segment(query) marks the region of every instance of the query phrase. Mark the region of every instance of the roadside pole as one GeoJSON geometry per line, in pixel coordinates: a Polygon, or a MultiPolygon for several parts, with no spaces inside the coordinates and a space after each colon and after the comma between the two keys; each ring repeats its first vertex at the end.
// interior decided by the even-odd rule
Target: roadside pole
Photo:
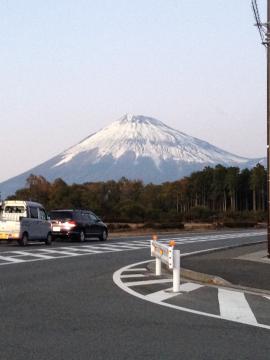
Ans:
{"type": "Polygon", "coordinates": [[[267,61],[267,100],[266,98],[267,106],[267,240],[268,258],[270,258],[270,152],[269,148],[270,144],[270,0],[267,0],[267,19],[266,23],[261,23],[260,15],[257,4],[257,0],[251,0],[254,15],[256,23],[255,25],[258,29],[260,36],[262,45],[264,45],[266,49],[267,61]]]}
{"type": "Polygon", "coordinates": [[[180,290],[180,250],[174,250],[173,257],[174,255],[174,259],[173,276],[173,292],[179,292],[180,290]]]}
{"type": "Polygon", "coordinates": [[[267,230],[268,252],[268,257],[270,257],[270,156],[269,149],[270,133],[269,135],[270,129],[270,49],[269,45],[270,35],[270,0],[267,0],[267,20],[266,27],[267,31],[266,38],[267,63],[267,211],[268,215],[267,230]]]}

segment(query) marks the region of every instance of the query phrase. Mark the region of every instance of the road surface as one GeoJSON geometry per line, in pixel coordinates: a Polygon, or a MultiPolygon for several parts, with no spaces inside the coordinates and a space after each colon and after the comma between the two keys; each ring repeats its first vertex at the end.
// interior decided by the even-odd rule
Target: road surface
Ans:
{"type": "MultiPolygon", "coordinates": [[[[0,339],[0,360],[27,359],[47,360],[60,359],[96,359],[193,359],[269,359],[270,347],[269,298],[257,298],[255,294],[228,293],[224,290],[211,288],[186,282],[183,297],[174,298],[166,289],[170,289],[170,280],[168,276],[160,278],[164,282],[154,283],[156,279],[150,274],[145,273],[145,263],[138,264],[150,260],[149,236],[137,236],[109,240],[105,243],[97,241],[88,241],[84,243],[56,242],[51,248],[37,243],[23,248],[16,245],[0,244],[0,300],[1,304],[0,339]],[[239,314],[235,309],[235,303],[239,305],[239,314]]],[[[227,231],[163,235],[158,238],[164,242],[174,239],[182,254],[213,248],[266,240],[265,230],[246,230],[244,231],[227,231]]]]}

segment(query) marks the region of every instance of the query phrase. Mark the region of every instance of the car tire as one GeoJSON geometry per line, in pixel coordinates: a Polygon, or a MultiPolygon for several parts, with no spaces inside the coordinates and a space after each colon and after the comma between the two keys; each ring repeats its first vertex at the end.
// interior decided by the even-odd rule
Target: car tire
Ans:
{"type": "Polygon", "coordinates": [[[108,236],[108,234],[106,230],[104,229],[101,234],[99,238],[101,242],[102,241],[106,241],[108,236]]]}
{"type": "Polygon", "coordinates": [[[26,246],[28,242],[28,234],[26,233],[25,232],[22,236],[22,237],[18,242],[20,246],[26,246]]]}
{"type": "Polygon", "coordinates": [[[50,246],[52,244],[53,238],[51,233],[50,232],[47,236],[47,237],[45,241],[45,245],[50,246]]]}
{"type": "Polygon", "coordinates": [[[81,229],[79,236],[79,241],[81,242],[85,242],[85,238],[86,240],[85,236],[85,232],[82,230],[81,229]]]}

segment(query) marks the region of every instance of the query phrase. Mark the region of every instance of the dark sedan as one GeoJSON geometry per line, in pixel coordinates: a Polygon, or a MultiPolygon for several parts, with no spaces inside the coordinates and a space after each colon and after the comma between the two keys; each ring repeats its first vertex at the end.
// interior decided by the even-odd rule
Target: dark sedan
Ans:
{"type": "Polygon", "coordinates": [[[50,219],[52,224],[52,234],[53,238],[67,238],[78,241],[83,242],[87,239],[92,238],[98,238],[102,241],[107,240],[108,234],[108,230],[106,224],[102,222],[102,220],[91,211],[87,210],[52,210],[49,214],[50,219]]]}

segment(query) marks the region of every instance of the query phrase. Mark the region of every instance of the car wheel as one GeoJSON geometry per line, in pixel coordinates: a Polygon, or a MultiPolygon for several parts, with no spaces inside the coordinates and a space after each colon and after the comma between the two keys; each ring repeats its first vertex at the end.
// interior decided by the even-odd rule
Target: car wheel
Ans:
{"type": "Polygon", "coordinates": [[[79,236],[79,241],[81,242],[85,242],[85,234],[83,230],[81,230],[79,236]]]}
{"type": "Polygon", "coordinates": [[[26,246],[28,242],[28,234],[26,233],[24,233],[21,239],[18,241],[20,246],[26,246]]]}
{"type": "Polygon", "coordinates": [[[103,230],[99,238],[101,242],[102,241],[106,241],[108,236],[108,234],[106,230],[103,230]]]}
{"type": "Polygon", "coordinates": [[[50,246],[52,243],[53,238],[51,233],[50,232],[47,236],[46,241],[45,239],[45,244],[48,246],[50,246]]]}

